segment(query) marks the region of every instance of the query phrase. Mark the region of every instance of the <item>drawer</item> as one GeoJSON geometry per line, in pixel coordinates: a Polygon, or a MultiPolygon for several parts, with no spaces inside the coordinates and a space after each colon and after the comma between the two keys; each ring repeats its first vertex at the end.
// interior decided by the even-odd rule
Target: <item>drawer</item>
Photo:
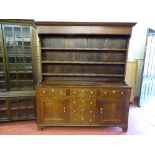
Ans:
{"type": "Polygon", "coordinates": [[[101,96],[104,98],[121,98],[119,99],[123,98],[126,98],[127,91],[125,90],[127,89],[101,89],[100,93],[101,91],[101,96]]]}
{"type": "Polygon", "coordinates": [[[74,88],[76,89],[71,89],[70,91],[70,95],[72,98],[76,97],[80,98],[78,97],[86,99],[87,98],[92,98],[96,97],[96,89],[91,88],[93,89],[89,88],[91,89],[81,88],[74,88]]]}
{"type": "Polygon", "coordinates": [[[66,89],[64,88],[45,88],[41,89],[41,92],[42,96],[51,96],[56,97],[56,96],[61,98],[62,97],[66,97],[66,89]]]}
{"type": "Polygon", "coordinates": [[[43,99],[50,101],[51,99],[51,101],[54,100],[52,101],[57,100],[66,99],[66,89],[64,88],[43,88],[41,91],[41,95],[43,99]]]}
{"type": "Polygon", "coordinates": [[[79,99],[81,98],[77,99],[71,98],[70,101],[70,105],[75,106],[87,106],[87,107],[91,106],[95,106],[96,104],[96,100],[94,99],[90,100],[86,99],[79,99]]]}

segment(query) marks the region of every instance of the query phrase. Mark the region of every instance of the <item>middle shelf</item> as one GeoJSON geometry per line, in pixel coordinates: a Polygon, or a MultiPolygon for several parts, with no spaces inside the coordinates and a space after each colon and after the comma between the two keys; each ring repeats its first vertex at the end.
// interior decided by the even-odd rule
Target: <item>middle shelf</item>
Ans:
{"type": "Polygon", "coordinates": [[[124,62],[98,62],[84,61],[40,61],[44,64],[100,64],[98,65],[103,64],[110,64],[108,65],[114,64],[118,64],[122,65],[126,63],[124,62]]]}

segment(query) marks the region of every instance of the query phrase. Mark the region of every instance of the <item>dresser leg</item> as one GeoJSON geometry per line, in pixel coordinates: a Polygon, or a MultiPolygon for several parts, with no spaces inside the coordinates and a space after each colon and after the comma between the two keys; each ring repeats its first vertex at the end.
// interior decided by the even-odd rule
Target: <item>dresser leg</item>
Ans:
{"type": "Polygon", "coordinates": [[[38,131],[42,131],[42,129],[43,129],[41,125],[37,125],[37,127],[38,131]]]}
{"type": "Polygon", "coordinates": [[[123,132],[127,132],[128,128],[127,126],[123,126],[123,128],[122,126],[123,132]]]}

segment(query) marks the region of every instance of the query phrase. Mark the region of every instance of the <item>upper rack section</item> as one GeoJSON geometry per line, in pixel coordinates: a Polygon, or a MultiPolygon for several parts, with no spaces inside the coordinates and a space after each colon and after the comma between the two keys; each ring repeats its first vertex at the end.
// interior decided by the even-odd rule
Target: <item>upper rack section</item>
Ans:
{"type": "Polygon", "coordinates": [[[130,36],[132,31],[132,27],[137,23],[123,23],[119,22],[115,23],[103,22],[66,22],[38,22],[40,21],[34,23],[37,25],[37,29],[39,34],[69,34],[80,35],[84,34],[91,35],[128,35],[130,36]]]}

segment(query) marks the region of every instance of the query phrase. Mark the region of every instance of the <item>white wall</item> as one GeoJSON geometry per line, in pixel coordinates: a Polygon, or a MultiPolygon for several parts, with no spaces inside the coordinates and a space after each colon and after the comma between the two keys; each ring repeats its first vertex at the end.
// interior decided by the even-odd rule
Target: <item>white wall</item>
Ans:
{"type": "Polygon", "coordinates": [[[129,54],[128,59],[137,59],[139,63],[138,64],[138,69],[136,89],[136,95],[140,94],[139,93],[140,80],[144,55],[146,37],[147,27],[155,27],[154,5],[153,0],[142,0],[144,1],[136,0],[38,0],[40,1],[34,0],[5,0],[1,2],[0,17],[2,19],[6,18],[11,19],[9,18],[24,19],[32,19],[40,21],[77,21],[112,22],[137,22],[137,24],[133,30],[133,34],[131,38],[129,49],[129,54]]]}

